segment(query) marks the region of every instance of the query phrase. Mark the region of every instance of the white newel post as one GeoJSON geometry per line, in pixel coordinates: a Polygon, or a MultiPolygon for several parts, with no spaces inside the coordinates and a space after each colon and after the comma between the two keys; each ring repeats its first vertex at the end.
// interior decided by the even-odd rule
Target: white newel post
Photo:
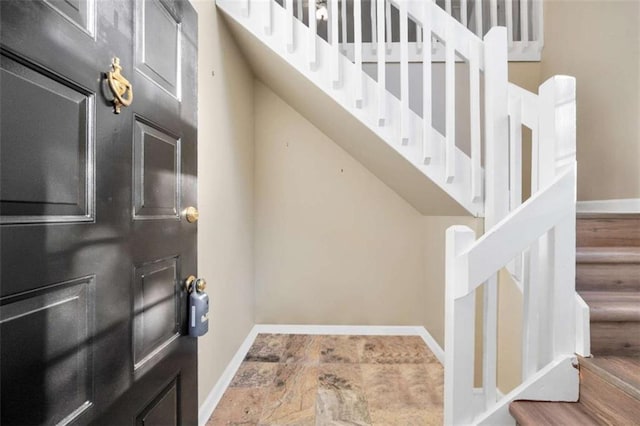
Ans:
{"type": "MultiPolygon", "coordinates": [[[[485,88],[485,229],[489,230],[509,213],[509,152],[508,101],[508,52],[506,27],[493,27],[484,38],[485,88]]],[[[497,312],[498,302],[497,279],[490,279],[485,283],[484,316],[490,320],[485,322],[485,327],[493,328],[484,330],[484,343],[488,346],[483,349],[483,356],[485,399],[485,407],[490,407],[495,401],[495,367],[497,348],[497,312]]]]}
{"type": "MultiPolygon", "coordinates": [[[[571,171],[575,183],[576,175],[576,123],[575,78],[564,76],[554,76],[539,87],[540,105],[540,145],[539,158],[541,167],[539,176],[541,187],[549,185],[554,178],[567,171],[571,171]]],[[[552,285],[550,289],[553,305],[551,309],[551,323],[553,332],[552,351],[555,356],[563,354],[572,354],[575,349],[576,330],[575,311],[576,307],[575,286],[575,264],[576,214],[575,208],[576,194],[576,184],[573,185],[573,207],[562,221],[549,233],[549,249],[552,259],[549,272],[552,285]]]]}
{"type": "Polygon", "coordinates": [[[472,403],[473,397],[475,330],[475,291],[465,294],[469,286],[468,268],[466,258],[462,253],[475,242],[475,233],[469,228],[465,226],[451,226],[446,232],[445,341],[444,423],[448,425],[469,424],[472,420],[475,414],[472,403]]]}

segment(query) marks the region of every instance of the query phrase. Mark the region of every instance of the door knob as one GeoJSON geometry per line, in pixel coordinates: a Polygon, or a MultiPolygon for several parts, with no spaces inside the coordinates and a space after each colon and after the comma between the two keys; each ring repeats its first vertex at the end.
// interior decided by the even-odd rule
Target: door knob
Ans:
{"type": "Polygon", "coordinates": [[[189,275],[184,281],[185,289],[188,293],[192,291],[195,285],[195,290],[198,292],[203,292],[206,288],[206,281],[202,278],[197,278],[193,275],[189,275]]]}
{"type": "Polygon", "coordinates": [[[194,223],[198,221],[199,217],[199,212],[197,208],[192,206],[189,206],[191,207],[187,207],[184,211],[183,214],[188,223],[194,223]]]}

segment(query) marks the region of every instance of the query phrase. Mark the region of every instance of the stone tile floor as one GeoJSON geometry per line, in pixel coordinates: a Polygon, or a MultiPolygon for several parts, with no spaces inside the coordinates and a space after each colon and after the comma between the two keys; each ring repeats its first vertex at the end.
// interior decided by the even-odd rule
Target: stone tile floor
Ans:
{"type": "Polygon", "coordinates": [[[352,336],[259,334],[206,426],[223,425],[401,425],[442,425],[444,369],[419,336],[352,336]]]}

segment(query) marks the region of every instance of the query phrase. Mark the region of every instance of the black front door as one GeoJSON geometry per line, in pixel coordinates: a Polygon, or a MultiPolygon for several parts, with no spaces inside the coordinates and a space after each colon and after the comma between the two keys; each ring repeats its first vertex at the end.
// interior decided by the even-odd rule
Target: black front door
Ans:
{"type": "Polygon", "coordinates": [[[184,220],[183,209],[196,205],[196,96],[197,18],[187,0],[44,0],[40,1],[2,0],[0,38],[0,251],[1,265],[0,298],[0,421],[1,425],[62,424],[197,424],[196,339],[187,336],[187,295],[181,286],[185,277],[196,273],[196,224],[184,220]],[[124,77],[132,84],[132,93],[122,94],[133,103],[114,113],[113,94],[105,77],[117,57],[124,77]]]}

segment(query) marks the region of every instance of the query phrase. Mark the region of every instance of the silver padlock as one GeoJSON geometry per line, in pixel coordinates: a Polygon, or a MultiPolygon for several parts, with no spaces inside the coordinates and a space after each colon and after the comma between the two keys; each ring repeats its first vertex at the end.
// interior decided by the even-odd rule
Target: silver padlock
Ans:
{"type": "Polygon", "coordinates": [[[208,332],[209,320],[209,297],[205,292],[206,284],[205,280],[201,278],[195,279],[196,278],[189,277],[187,281],[187,290],[190,291],[189,300],[189,323],[188,327],[190,336],[197,337],[204,335],[208,332]]]}

